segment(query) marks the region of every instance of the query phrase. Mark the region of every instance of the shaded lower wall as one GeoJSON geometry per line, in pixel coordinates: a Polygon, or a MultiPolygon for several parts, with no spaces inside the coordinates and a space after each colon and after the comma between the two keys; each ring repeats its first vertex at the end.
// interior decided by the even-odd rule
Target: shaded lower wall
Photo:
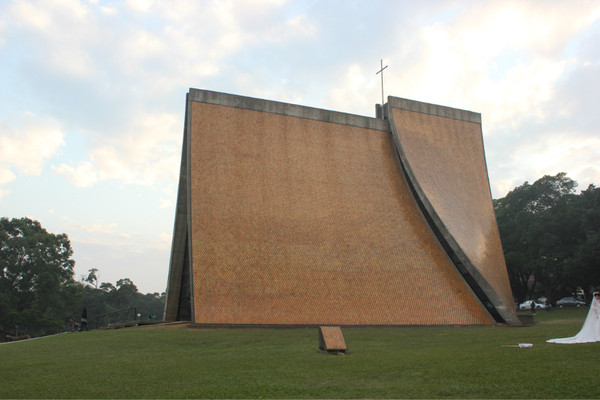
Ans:
{"type": "MultiPolygon", "coordinates": [[[[378,125],[371,121],[364,127],[324,121],[329,115],[320,110],[320,120],[195,101],[191,101],[188,112],[190,136],[189,217],[191,233],[193,322],[209,324],[300,324],[381,325],[492,324],[493,320],[463,281],[431,232],[417,206],[400,170],[388,130],[369,127],[378,125]]],[[[239,97],[224,95],[225,103],[240,104],[239,97]]]]}

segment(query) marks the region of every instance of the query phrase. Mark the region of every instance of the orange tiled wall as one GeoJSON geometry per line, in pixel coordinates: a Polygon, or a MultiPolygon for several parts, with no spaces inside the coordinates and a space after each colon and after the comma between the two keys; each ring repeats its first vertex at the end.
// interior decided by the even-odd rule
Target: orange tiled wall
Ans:
{"type": "Polygon", "coordinates": [[[443,222],[467,256],[508,306],[512,305],[513,301],[490,192],[480,124],[398,109],[393,109],[393,115],[402,147],[418,182],[443,222]]]}
{"type": "Polygon", "coordinates": [[[410,194],[394,157],[389,133],[287,116],[194,102],[191,111],[191,206],[194,307],[196,323],[243,324],[490,324],[491,320],[463,283],[427,227],[410,194]]]}

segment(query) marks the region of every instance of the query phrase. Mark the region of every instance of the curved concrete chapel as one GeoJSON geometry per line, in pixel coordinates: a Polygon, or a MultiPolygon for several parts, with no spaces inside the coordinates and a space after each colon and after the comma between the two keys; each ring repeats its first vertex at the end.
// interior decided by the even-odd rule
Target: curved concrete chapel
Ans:
{"type": "Polygon", "coordinates": [[[518,324],[493,208],[483,145],[480,114],[390,96],[374,118],[191,88],[187,97],[182,159],[165,312],[166,321],[184,320],[203,325],[325,325],[356,326],[518,324]]]}

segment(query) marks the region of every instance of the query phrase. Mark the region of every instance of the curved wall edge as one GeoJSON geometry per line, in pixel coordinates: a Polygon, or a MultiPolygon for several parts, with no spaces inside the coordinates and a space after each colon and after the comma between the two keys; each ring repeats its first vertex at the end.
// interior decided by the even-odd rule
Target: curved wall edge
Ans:
{"type": "Polygon", "coordinates": [[[390,96],[385,106],[384,116],[388,119],[395,149],[402,169],[413,195],[427,222],[454,265],[484,307],[497,322],[517,326],[522,325],[512,308],[507,305],[468,257],[448,229],[436,211],[418,180],[403,149],[393,114],[392,109],[397,108],[409,111],[416,112],[480,124],[481,120],[480,114],[468,111],[439,106],[390,96]]]}

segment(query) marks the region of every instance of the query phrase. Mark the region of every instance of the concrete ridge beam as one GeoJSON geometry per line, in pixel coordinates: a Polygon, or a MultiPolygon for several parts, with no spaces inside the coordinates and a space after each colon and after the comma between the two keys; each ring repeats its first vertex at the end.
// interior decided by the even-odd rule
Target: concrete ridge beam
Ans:
{"type": "Polygon", "coordinates": [[[438,105],[412,100],[390,96],[388,96],[388,104],[391,108],[395,108],[415,112],[447,118],[449,118],[469,122],[481,124],[481,114],[475,112],[438,105]]]}
{"type": "Polygon", "coordinates": [[[205,90],[190,88],[189,95],[191,101],[251,110],[320,121],[382,131],[389,132],[389,125],[387,121],[380,119],[335,111],[328,110],[280,102],[224,93],[205,90]]]}

